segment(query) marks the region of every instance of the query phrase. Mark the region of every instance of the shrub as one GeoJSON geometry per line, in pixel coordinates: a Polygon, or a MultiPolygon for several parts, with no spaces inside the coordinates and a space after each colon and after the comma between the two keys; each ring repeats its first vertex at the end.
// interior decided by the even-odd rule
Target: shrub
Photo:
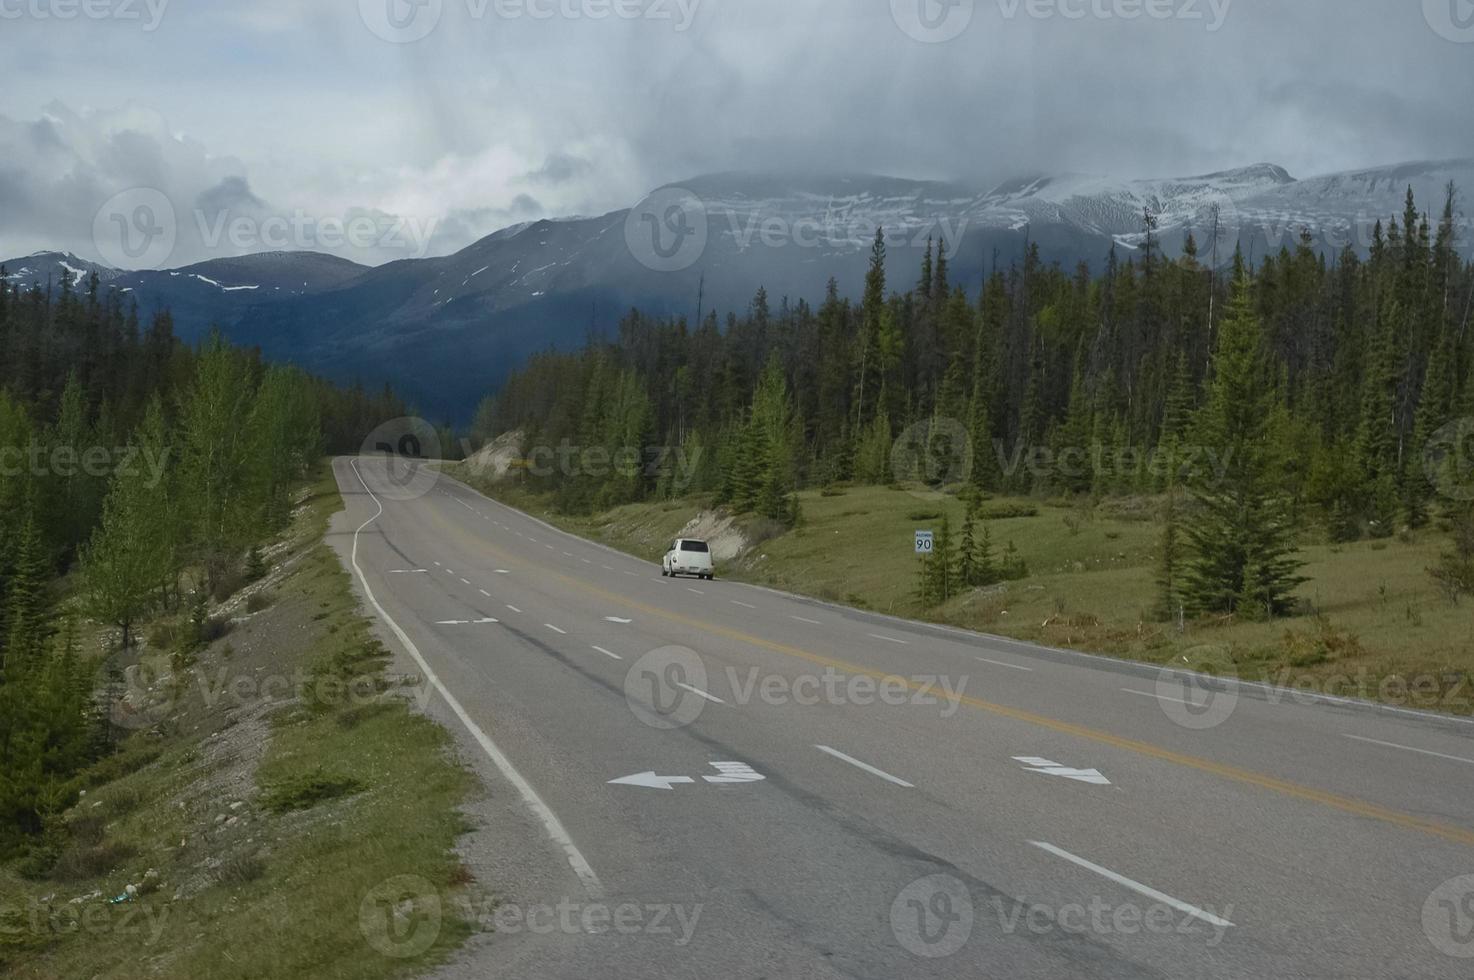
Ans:
{"type": "Polygon", "coordinates": [[[308,809],[321,803],[362,792],[367,787],[360,781],[351,777],[329,775],[320,767],[310,772],[291,775],[267,788],[262,800],[263,806],[271,812],[279,814],[308,809]]]}
{"type": "Polygon", "coordinates": [[[274,596],[267,592],[263,591],[258,591],[249,596],[246,602],[246,608],[249,613],[257,613],[269,607],[274,602],[274,596]]]}
{"type": "Polygon", "coordinates": [[[78,844],[65,848],[51,872],[51,877],[65,881],[83,881],[103,877],[134,856],[137,852],[133,846],[115,841],[103,841],[93,844],[78,844]]]}
{"type": "Polygon", "coordinates": [[[256,856],[237,855],[224,860],[214,872],[213,876],[217,884],[228,887],[240,887],[258,880],[264,876],[267,869],[264,860],[256,856]]]}
{"type": "Polygon", "coordinates": [[[995,520],[1038,517],[1039,509],[1036,505],[1016,503],[1003,502],[980,506],[977,517],[986,520],[995,520]]]}

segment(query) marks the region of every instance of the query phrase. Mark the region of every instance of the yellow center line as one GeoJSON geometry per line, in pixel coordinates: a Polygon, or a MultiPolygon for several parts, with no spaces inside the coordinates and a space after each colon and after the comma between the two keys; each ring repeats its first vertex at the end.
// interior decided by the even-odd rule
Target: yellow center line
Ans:
{"type": "MultiPolygon", "coordinates": [[[[1467,845],[1474,845],[1474,831],[1309,787],[1261,773],[1183,753],[1028,711],[969,696],[960,696],[960,703],[986,712],[1174,764],[1347,813],[1467,845]]],[[[564,574],[548,566],[533,562],[540,570],[580,592],[690,628],[850,674],[866,676],[893,684],[904,684],[908,690],[926,694],[928,689],[907,678],[770,640],[645,603],[609,591],[564,574]]],[[[489,544],[487,549],[500,556],[526,562],[525,556],[511,554],[489,544]]],[[[450,529],[460,532],[433,509],[429,508],[436,521],[450,529]]]]}

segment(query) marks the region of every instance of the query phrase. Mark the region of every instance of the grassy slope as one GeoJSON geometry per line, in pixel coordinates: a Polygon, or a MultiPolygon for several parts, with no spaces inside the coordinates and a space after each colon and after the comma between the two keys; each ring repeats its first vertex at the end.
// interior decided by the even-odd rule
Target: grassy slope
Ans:
{"type": "MultiPolygon", "coordinates": [[[[91,777],[94,787],[68,815],[68,823],[95,822],[99,843],[85,849],[73,838],[62,859],[73,872],[30,881],[19,876],[16,861],[0,868],[0,964],[15,977],[337,978],[378,978],[420,972],[455,948],[470,930],[446,903],[432,945],[414,957],[387,955],[367,939],[360,914],[371,890],[397,876],[414,875],[437,897],[454,896],[464,876],[450,849],[465,825],[457,810],[469,792],[471,778],[449,757],[447,734],[396,697],[343,699],[319,711],[295,703],[253,704],[226,696],[209,705],[193,684],[169,708],[185,720],[177,734],[136,734],[91,777]],[[159,886],[135,901],[115,906],[102,901],[145,879],[148,868],[157,870],[159,886]],[[295,794],[304,808],[279,814],[266,804],[273,794],[295,794]],[[353,785],[355,792],[335,798],[314,781],[321,775],[353,785]],[[221,750],[238,733],[238,754],[221,750]],[[239,755],[255,763],[239,773],[239,755]],[[103,898],[71,902],[98,891],[103,898]]],[[[199,659],[212,683],[223,669],[235,676],[290,675],[299,669],[333,662],[344,675],[382,677],[383,653],[359,612],[347,575],[322,538],[329,516],[342,507],[330,473],[315,488],[294,529],[299,560],[272,589],[277,601],[199,659]],[[233,651],[243,632],[255,638],[251,650],[233,651]]],[[[404,908],[409,926],[426,919],[424,901],[404,908]]],[[[369,903],[369,933],[383,906],[369,903]]]]}
{"type": "MultiPolygon", "coordinates": [[[[749,556],[722,570],[724,575],[874,610],[941,622],[1055,646],[1198,669],[1435,710],[1474,714],[1474,635],[1468,606],[1453,607],[1438,594],[1427,572],[1446,543],[1436,530],[1421,531],[1409,539],[1304,548],[1308,581],[1299,592],[1315,613],[1268,623],[1189,622],[1183,631],[1151,620],[1159,526],[1140,517],[1153,511],[1149,504],[1108,501],[1092,511],[1062,506],[1039,506],[1039,516],[989,521],[996,552],[1012,540],[1031,571],[1027,579],[960,597],[938,609],[924,609],[914,599],[919,563],[913,552],[913,530],[936,525],[918,516],[946,512],[957,530],[964,508],[955,498],[918,491],[865,487],[826,497],[816,491],[800,494],[804,518],[801,528],[763,543],[749,556]]],[[[654,560],[700,507],[700,502],[629,505],[587,519],[552,516],[544,502],[503,486],[484,488],[581,534],[654,560]]],[[[1034,501],[989,500],[990,508],[1034,501]]]]}

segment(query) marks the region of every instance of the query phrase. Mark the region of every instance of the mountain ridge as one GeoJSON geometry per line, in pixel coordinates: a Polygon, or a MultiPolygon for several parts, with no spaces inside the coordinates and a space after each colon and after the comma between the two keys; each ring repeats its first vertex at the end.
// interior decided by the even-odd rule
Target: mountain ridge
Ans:
{"type": "MultiPolygon", "coordinates": [[[[318,251],[274,251],[216,258],[175,269],[124,272],[64,253],[40,253],[4,263],[12,285],[80,288],[88,274],[137,301],[144,312],[169,307],[181,337],[193,341],[217,325],[232,339],[340,380],[391,381],[429,414],[462,421],[480,397],[537,350],[578,346],[592,333],[610,330],[632,306],[656,316],[741,311],[761,285],[773,299],[819,301],[829,278],[838,280],[842,295],[858,296],[875,227],[887,229],[891,283],[912,282],[928,242],[946,242],[953,282],[973,291],[992,267],[1017,260],[1026,246],[1038,246],[1044,260],[1099,268],[1112,248],[1127,256],[1142,245],[1144,213],[1154,212],[1161,248],[1175,254],[1191,232],[1203,242],[1217,215],[1220,263],[1232,255],[1235,240],[1251,256],[1294,243],[1300,227],[1314,228],[1313,247],[1330,253],[1348,244],[1365,252],[1371,219],[1400,215],[1406,188],[1413,185],[1421,211],[1440,213],[1444,182],[1474,187],[1474,160],[1407,162],[1296,180],[1279,164],[1261,163],[1190,177],[1124,179],[1085,174],[1027,174],[982,189],[959,183],[856,174],[785,174],[739,171],[701,175],[659,188],[637,206],[591,217],[545,218],[505,227],[449,255],[365,266],[318,251]],[[676,217],[682,249],[692,228],[704,229],[698,249],[671,264],[651,250],[650,233],[676,217]]],[[[1465,220],[1459,242],[1467,255],[1471,245],[1465,220]]]]}

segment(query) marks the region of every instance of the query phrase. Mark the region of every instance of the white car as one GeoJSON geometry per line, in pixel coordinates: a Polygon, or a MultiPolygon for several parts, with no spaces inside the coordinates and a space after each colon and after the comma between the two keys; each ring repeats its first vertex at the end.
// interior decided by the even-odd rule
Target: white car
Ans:
{"type": "Polygon", "coordinates": [[[714,570],[710,549],[706,542],[694,539],[677,539],[670,547],[662,561],[662,575],[673,577],[680,575],[692,575],[708,581],[713,580],[714,570]]]}

